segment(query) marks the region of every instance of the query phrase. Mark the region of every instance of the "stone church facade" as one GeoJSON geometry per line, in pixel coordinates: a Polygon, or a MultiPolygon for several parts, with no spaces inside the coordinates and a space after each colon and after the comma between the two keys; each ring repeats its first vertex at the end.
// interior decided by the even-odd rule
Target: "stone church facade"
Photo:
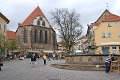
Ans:
{"type": "Polygon", "coordinates": [[[54,52],[57,47],[56,33],[45,16],[39,6],[38,6],[23,22],[18,24],[18,28],[17,29],[16,34],[18,41],[18,43],[19,47],[18,45],[19,50],[23,51],[32,52],[38,52],[42,51],[45,52],[47,51],[54,52]]]}

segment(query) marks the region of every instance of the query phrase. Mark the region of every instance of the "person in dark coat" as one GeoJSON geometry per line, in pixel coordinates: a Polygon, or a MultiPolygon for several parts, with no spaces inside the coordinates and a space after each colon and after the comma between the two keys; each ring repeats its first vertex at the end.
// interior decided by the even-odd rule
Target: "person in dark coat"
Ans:
{"type": "Polygon", "coordinates": [[[114,61],[115,61],[114,57],[111,53],[111,57],[110,66],[111,68],[111,62],[114,61]]]}
{"type": "Polygon", "coordinates": [[[0,71],[2,71],[1,66],[3,66],[2,57],[0,55],[0,71]]]}
{"type": "Polygon", "coordinates": [[[8,52],[6,57],[8,61],[10,60],[10,56],[8,52]]]}
{"type": "Polygon", "coordinates": [[[50,58],[51,56],[49,52],[47,56],[48,56],[48,61],[50,61],[50,58]]]}
{"type": "Polygon", "coordinates": [[[31,62],[32,66],[35,65],[36,61],[36,57],[34,53],[33,53],[31,58],[31,62]]]}
{"type": "Polygon", "coordinates": [[[111,55],[111,61],[115,61],[114,57],[115,56],[111,55]]]}

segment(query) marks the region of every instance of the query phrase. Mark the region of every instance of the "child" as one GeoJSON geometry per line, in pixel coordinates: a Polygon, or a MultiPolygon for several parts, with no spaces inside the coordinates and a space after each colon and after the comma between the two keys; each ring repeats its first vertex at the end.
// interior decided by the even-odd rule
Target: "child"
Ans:
{"type": "Polygon", "coordinates": [[[44,65],[46,65],[46,62],[47,58],[46,54],[43,55],[44,65]]]}

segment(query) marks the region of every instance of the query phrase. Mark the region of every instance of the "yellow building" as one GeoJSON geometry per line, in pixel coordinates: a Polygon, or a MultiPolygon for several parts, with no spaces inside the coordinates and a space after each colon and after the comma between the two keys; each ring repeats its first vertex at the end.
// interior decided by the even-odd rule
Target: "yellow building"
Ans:
{"type": "MultiPolygon", "coordinates": [[[[87,34],[86,35],[88,38],[88,42],[87,40],[88,44],[88,53],[90,54],[94,54],[98,53],[98,49],[96,53],[96,47],[98,47],[99,45],[96,46],[95,39],[94,31],[99,25],[100,23],[101,25],[102,21],[106,19],[111,13],[106,9],[102,14],[95,22],[90,24],[89,26],[88,24],[87,34]]],[[[100,51],[99,53],[101,53],[100,51]]]]}
{"type": "Polygon", "coordinates": [[[9,22],[9,21],[0,11],[0,32],[5,33],[3,34],[7,36],[7,25],[9,22]]]}
{"type": "MultiPolygon", "coordinates": [[[[7,38],[7,25],[9,22],[9,21],[0,11],[0,35],[1,33],[4,34],[7,38]]],[[[2,48],[0,48],[0,54],[4,55],[6,52],[6,50],[2,48]]]]}
{"type": "Polygon", "coordinates": [[[91,26],[93,30],[97,28],[100,23],[108,17],[111,13],[106,9],[98,19],[93,23],[91,23],[91,26]]]}
{"type": "Polygon", "coordinates": [[[97,47],[98,45],[98,50],[96,50],[102,54],[120,54],[120,16],[115,15],[110,13],[104,20],[100,20],[102,21],[98,24],[97,25],[97,26],[93,28],[94,32],[94,42],[96,45],[97,47]]]}

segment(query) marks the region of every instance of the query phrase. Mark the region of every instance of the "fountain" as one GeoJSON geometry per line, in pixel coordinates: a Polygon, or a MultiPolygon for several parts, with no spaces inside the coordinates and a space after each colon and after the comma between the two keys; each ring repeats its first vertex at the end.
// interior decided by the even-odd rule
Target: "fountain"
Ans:
{"type": "MultiPolygon", "coordinates": [[[[105,70],[105,60],[109,54],[95,54],[96,50],[96,49],[99,47],[94,44],[96,43],[92,43],[92,46],[90,41],[93,40],[94,40],[94,33],[91,29],[90,31],[90,27],[88,26],[89,31],[88,29],[87,34],[90,34],[86,36],[88,36],[88,44],[89,44],[87,48],[88,50],[88,54],[74,55],[66,55],[65,62],[66,63],[60,64],[54,64],[50,65],[52,66],[63,69],[78,70],[105,70]]],[[[120,60],[120,55],[114,54],[115,61],[116,60],[120,60]]]]}

